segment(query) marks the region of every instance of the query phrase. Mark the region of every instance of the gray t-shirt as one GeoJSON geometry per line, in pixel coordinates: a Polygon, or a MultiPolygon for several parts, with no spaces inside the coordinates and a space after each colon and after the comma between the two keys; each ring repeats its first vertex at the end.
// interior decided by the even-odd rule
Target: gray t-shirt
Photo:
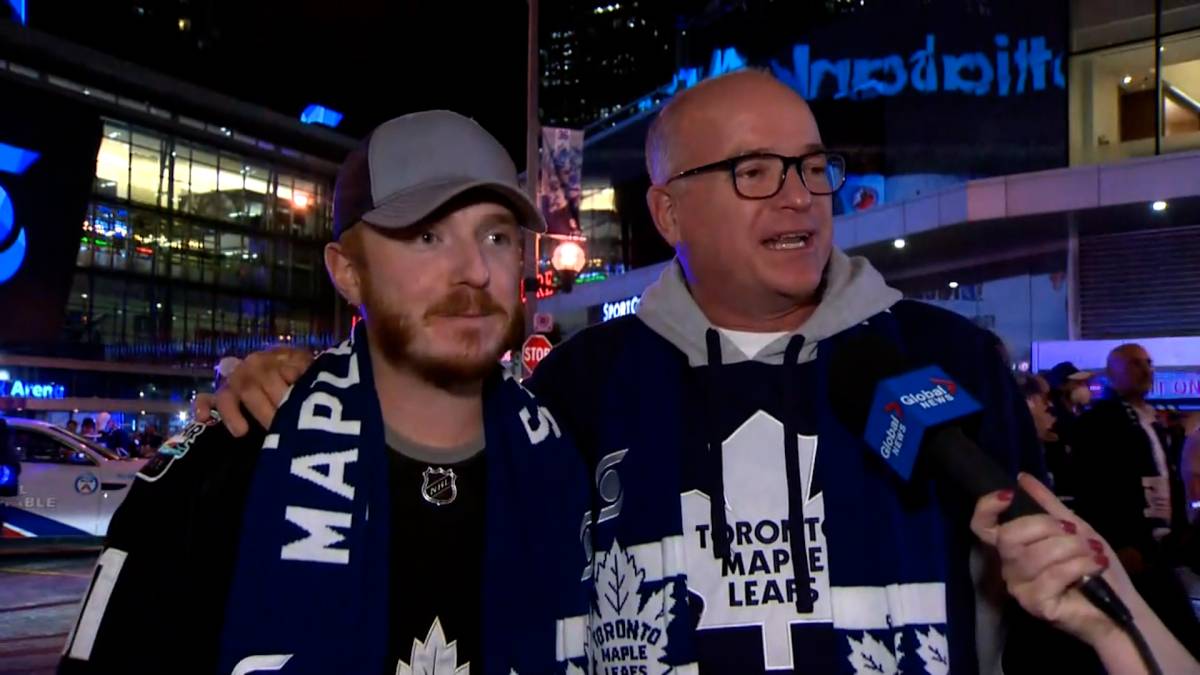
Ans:
{"type": "Polygon", "coordinates": [[[485,441],[482,435],[462,445],[451,448],[437,448],[412,441],[390,427],[385,427],[385,435],[387,446],[397,451],[401,454],[416,461],[439,465],[455,464],[464,461],[473,457],[484,449],[485,441]]]}

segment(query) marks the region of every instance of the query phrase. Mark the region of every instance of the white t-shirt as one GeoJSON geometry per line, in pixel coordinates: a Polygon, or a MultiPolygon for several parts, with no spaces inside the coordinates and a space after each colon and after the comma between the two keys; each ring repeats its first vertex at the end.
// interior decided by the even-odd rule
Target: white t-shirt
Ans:
{"type": "Polygon", "coordinates": [[[787,332],[778,332],[766,333],[739,331],[722,328],[717,329],[737,346],[748,359],[754,359],[767,345],[788,334],[787,332]]]}

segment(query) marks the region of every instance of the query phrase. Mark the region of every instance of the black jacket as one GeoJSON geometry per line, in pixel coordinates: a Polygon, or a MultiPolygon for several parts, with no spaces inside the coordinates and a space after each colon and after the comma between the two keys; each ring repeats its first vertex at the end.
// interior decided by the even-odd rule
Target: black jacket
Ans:
{"type": "Polygon", "coordinates": [[[1151,443],[1132,408],[1115,396],[1099,402],[1082,416],[1078,425],[1078,447],[1075,455],[1078,477],[1076,509],[1115,549],[1132,548],[1140,552],[1145,568],[1130,575],[1135,588],[1168,628],[1196,657],[1200,659],[1200,628],[1184,587],[1175,573],[1171,542],[1184,534],[1185,521],[1182,517],[1183,489],[1177,462],[1173,466],[1165,431],[1160,427],[1155,427],[1167,459],[1172,501],[1171,536],[1160,543],[1153,538],[1153,530],[1168,524],[1162,520],[1145,517],[1147,502],[1142,483],[1143,477],[1160,475],[1154,457],[1151,443]]]}
{"type": "Polygon", "coordinates": [[[80,673],[211,673],[215,670],[228,590],[232,581],[244,505],[265,432],[259,427],[243,438],[233,438],[222,424],[196,422],[168,441],[139,474],[132,489],[111,521],[105,546],[58,672],[64,675],[80,673]]]}
{"type": "MultiPolygon", "coordinates": [[[[1182,522],[1171,523],[1145,517],[1147,502],[1142,482],[1143,477],[1159,476],[1151,443],[1132,408],[1114,396],[1100,401],[1080,417],[1075,429],[1076,441],[1074,456],[1077,479],[1075,509],[1116,549],[1135,548],[1152,564],[1160,548],[1152,536],[1153,529],[1167,526],[1182,527],[1182,522]]],[[[1179,502],[1183,494],[1177,466],[1173,466],[1169,472],[1173,502],[1179,502]]],[[[1169,445],[1164,432],[1157,428],[1165,454],[1169,445]]]]}

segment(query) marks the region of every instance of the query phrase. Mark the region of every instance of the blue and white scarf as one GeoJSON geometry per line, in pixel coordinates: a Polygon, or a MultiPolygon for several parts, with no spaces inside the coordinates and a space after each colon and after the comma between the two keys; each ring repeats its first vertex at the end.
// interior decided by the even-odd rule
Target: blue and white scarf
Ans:
{"type": "MultiPolygon", "coordinates": [[[[390,472],[382,418],[373,380],[365,326],[360,324],[351,339],[322,354],[288,394],[267,435],[247,499],[235,571],[220,647],[219,673],[254,672],[368,674],[390,671],[389,644],[413,639],[390,634],[391,538],[390,472]]],[[[588,504],[586,473],[577,452],[562,438],[554,418],[518,384],[498,372],[484,384],[484,412],[487,475],[485,559],[481,611],[482,668],[472,663],[473,673],[551,673],[564,669],[563,655],[576,652],[560,619],[581,614],[587,602],[579,574],[587,562],[578,531],[588,504]]],[[[421,579],[398,579],[402,585],[423,583],[421,579]]]]}

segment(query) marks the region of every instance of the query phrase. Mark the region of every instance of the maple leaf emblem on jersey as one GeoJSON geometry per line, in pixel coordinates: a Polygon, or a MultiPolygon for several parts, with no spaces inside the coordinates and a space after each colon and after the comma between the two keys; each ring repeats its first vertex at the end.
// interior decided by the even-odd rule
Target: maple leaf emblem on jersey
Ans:
{"type": "Polygon", "coordinates": [[[596,555],[594,580],[596,592],[587,647],[589,660],[595,670],[600,666],[628,666],[631,672],[638,672],[637,667],[642,666],[647,674],[667,673],[671,667],[663,663],[668,639],[666,629],[672,618],[670,606],[673,600],[669,591],[669,581],[651,592],[642,588],[646,575],[632,552],[623,550],[615,540],[609,552],[596,555]]]}
{"type": "Polygon", "coordinates": [[[447,643],[439,618],[436,617],[424,642],[414,639],[409,662],[399,661],[395,673],[397,675],[469,675],[470,669],[469,664],[457,665],[457,641],[447,643]]]}

